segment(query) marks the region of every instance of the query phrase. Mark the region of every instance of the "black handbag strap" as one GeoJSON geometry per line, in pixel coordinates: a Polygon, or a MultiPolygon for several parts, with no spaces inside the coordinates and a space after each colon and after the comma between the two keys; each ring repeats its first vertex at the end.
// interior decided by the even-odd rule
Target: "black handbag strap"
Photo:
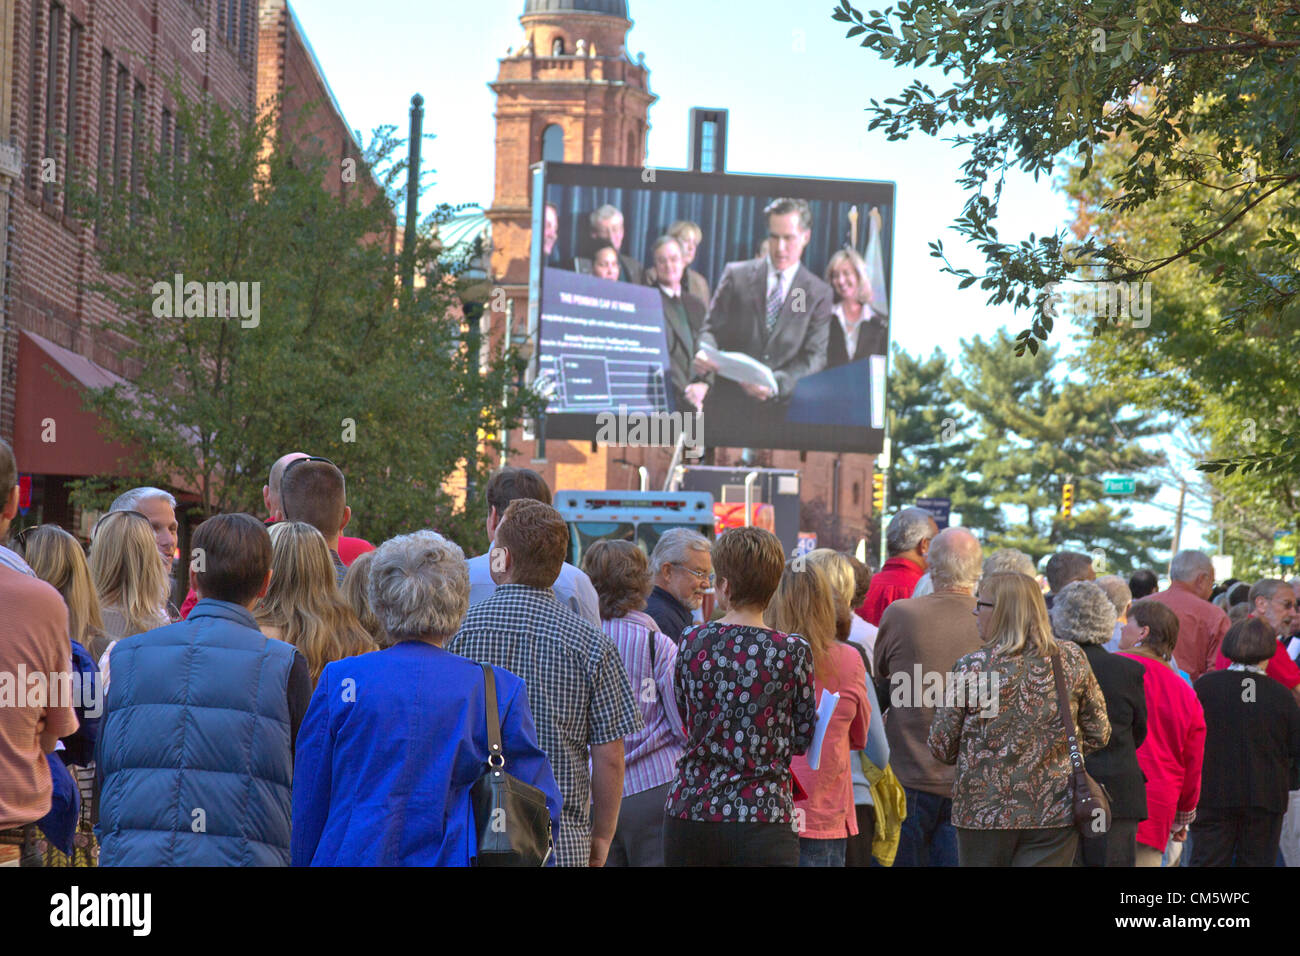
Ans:
{"type": "Polygon", "coordinates": [[[651,678],[654,680],[656,663],[656,657],[657,631],[650,628],[648,631],[648,640],[649,656],[651,667],[651,678]]]}
{"type": "Polygon", "coordinates": [[[1085,772],[1083,758],[1078,745],[1075,726],[1069,706],[1069,701],[1065,678],[1061,664],[1059,650],[1054,649],[1050,655],[1050,659],[1055,681],[1060,719],[1068,740],[1073,775],[1077,776],[1085,772]]]}
{"type": "Polygon", "coordinates": [[[488,764],[495,770],[502,770],[505,765],[497,701],[495,678],[491,665],[482,662],[486,697],[486,709],[489,749],[488,764]]]}

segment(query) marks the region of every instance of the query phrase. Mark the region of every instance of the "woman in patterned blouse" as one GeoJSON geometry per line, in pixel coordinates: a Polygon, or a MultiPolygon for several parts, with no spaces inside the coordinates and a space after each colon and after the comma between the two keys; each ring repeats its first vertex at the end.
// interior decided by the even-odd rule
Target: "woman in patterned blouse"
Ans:
{"type": "Polygon", "coordinates": [[[1070,866],[1079,841],[1072,819],[1071,767],[1067,739],[1060,720],[1051,656],[1058,653],[1079,742],[1084,755],[1105,746],[1111,733],[1104,698],[1082,651],[1074,643],[1054,640],[1045,604],[1036,582],[1024,574],[991,574],[981,581],[975,612],[984,647],[959,659],[950,675],[944,675],[947,705],[936,712],[929,737],[930,750],[939,761],[957,765],[952,812],[961,866],[1070,866]]]}
{"type": "Polygon", "coordinates": [[[665,809],[664,852],[665,864],[717,866],[798,865],[800,854],[790,767],[792,757],[808,750],[816,719],[811,648],[803,638],[766,628],[763,614],[781,579],[786,561],[778,538],[754,526],[727,530],[712,549],[719,605],[727,612],[721,619],[685,630],[680,641],[674,677],[676,696],[688,739],[665,809]]]}

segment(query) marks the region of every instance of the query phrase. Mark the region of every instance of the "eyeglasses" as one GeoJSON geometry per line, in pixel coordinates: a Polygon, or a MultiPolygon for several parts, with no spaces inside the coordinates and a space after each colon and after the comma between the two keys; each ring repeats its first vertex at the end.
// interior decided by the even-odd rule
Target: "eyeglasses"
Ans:
{"type": "Polygon", "coordinates": [[[301,462],[323,462],[338,467],[334,462],[327,458],[316,456],[309,456],[307,457],[294,459],[286,465],[281,475],[281,487],[283,487],[283,481],[292,467],[301,462]]]}
{"type": "Polygon", "coordinates": [[[16,552],[21,556],[25,557],[25,543],[27,536],[39,526],[33,525],[25,528],[15,533],[12,537],[12,543],[16,552]]]}
{"type": "Polygon", "coordinates": [[[683,565],[676,564],[672,566],[692,574],[698,580],[706,581],[712,585],[715,580],[715,574],[710,572],[702,572],[683,565]]]}
{"type": "Polygon", "coordinates": [[[976,600],[976,607],[977,609],[981,607],[993,608],[995,606],[993,602],[980,601],[976,600]]]}

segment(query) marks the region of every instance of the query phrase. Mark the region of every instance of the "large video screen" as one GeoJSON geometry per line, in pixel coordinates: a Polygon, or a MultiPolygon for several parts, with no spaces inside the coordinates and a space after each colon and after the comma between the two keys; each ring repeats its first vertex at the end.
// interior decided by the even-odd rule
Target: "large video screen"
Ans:
{"type": "Polygon", "coordinates": [[[690,445],[879,453],[883,442],[895,186],[881,182],[696,173],[545,163],[534,171],[532,286],[536,315],[536,384],[547,396],[546,437],[625,443],[672,444],[684,430],[690,445]],[[646,419],[650,427],[612,440],[609,423],[628,416],[646,419]]]}

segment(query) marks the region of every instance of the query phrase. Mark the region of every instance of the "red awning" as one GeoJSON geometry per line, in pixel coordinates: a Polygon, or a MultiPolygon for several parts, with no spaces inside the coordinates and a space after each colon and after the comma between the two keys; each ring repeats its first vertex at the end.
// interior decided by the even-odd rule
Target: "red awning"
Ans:
{"type": "Polygon", "coordinates": [[[96,389],[127,383],[125,379],[80,355],[29,331],[20,330],[17,367],[14,439],[14,451],[19,470],[24,473],[81,476],[108,476],[129,474],[130,448],[106,441],[99,433],[99,418],[82,408],[81,388],[96,389]]]}

